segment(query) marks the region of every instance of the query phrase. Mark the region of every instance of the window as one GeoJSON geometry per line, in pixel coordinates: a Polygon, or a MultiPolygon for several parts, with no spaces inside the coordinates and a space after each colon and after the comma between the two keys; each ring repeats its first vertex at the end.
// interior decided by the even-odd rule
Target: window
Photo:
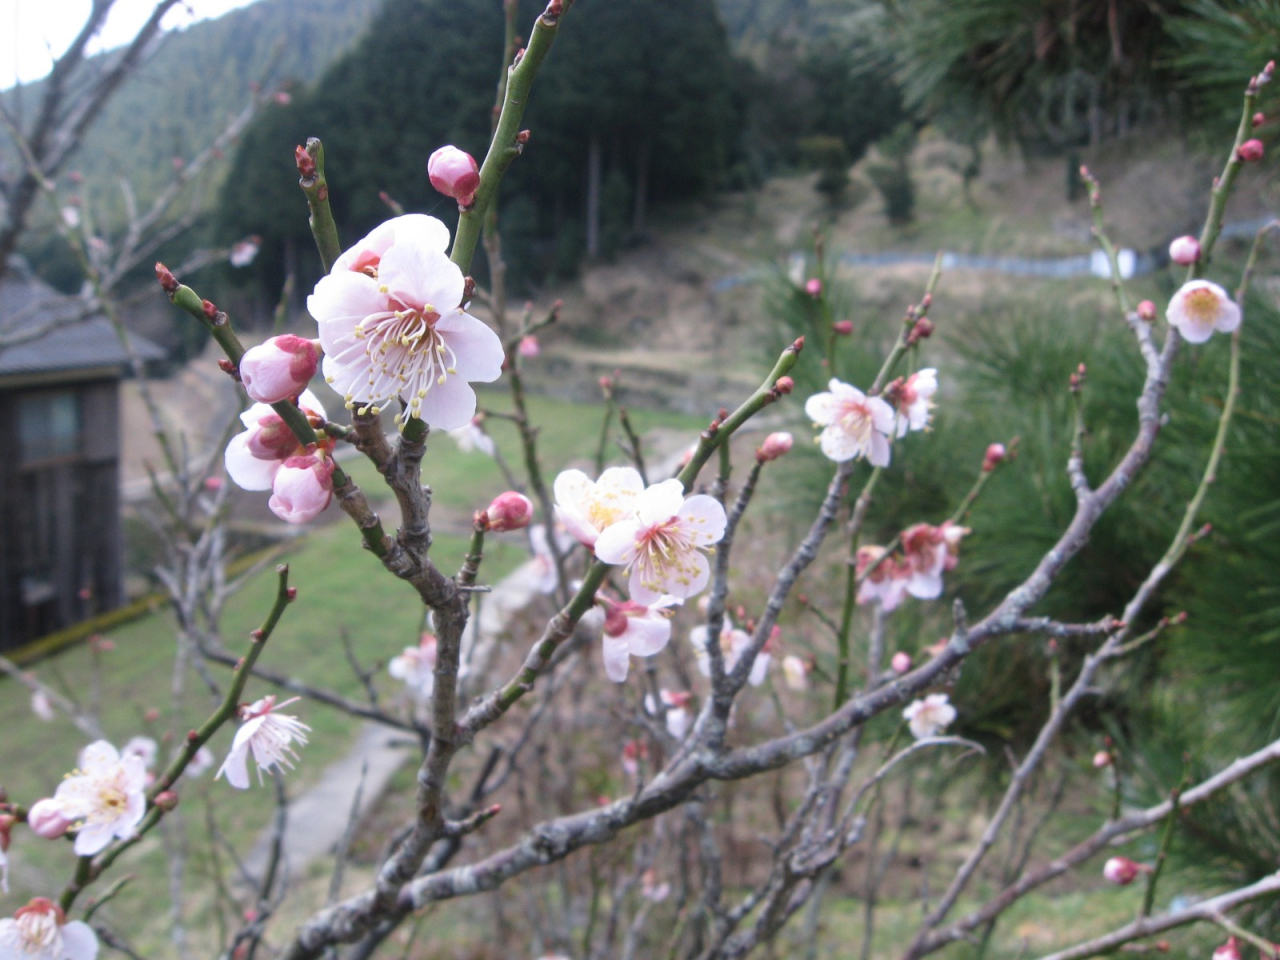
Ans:
{"type": "Polygon", "coordinates": [[[80,416],[77,394],[65,390],[33,393],[18,397],[18,427],[22,465],[77,454],[80,446],[80,416]]]}

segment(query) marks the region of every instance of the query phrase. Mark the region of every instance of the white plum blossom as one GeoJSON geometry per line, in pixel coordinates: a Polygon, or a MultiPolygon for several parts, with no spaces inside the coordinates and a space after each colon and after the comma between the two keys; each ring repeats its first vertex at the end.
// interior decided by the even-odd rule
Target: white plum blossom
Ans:
{"type": "Polygon", "coordinates": [[[624,566],[629,573],[629,591],[633,601],[652,605],[665,595],[682,600],[699,593],[708,583],[710,568],[704,552],[722,539],[727,520],[723,506],[709,495],[696,495],[685,498],[681,482],[676,478],[649,487],[635,499],[635,517],[615,522],[601,532],[595,544],[595,554],[602,562],[624,566]]]}
{"type": "Polygon", "coordinates": [[[1241,311],[1221,286],[1206,280],[1193,280],[1183,285],[1172,297],[1166,312],[1169,324],[1180,332],[1184,339],[1191,343],[1199,344],[1207,341],[1214,332],[1232,333],[1241,323],[1241,311]]]}
{"type": "Polygon", "coordinates": [[[934,396],[938,388],[936,368],[925,368],[909,376],[902,385],[897,395],[898,412],[897,423],[897,437],[904,437],[908,431],[927,430],[931,420],[934,396]]]}
{"type": "Polygon", "coordinates": [[[636,501],[646,487],[638,471],[630,467],[615,467],[604,470],[597,481],[593,481],[582,471],[574,469],[561,472],[554,481],[555,514],[567,531],[588,548],[594,547],[599,535],[608,527],[634,516],[636,501]]]}
{"type": "Polygon", "coordinates": [[[273,768],[291,768],[296,756],[291,744],[295,741],[304,746],[307,742],[306,732],[311,728],[294,717],[273,712],[300,699],[295,697],[276,705],[275,696],[268,696],[240,709],[242,724],[236,733],[231,749],[215,777],[225,776],[229,784],[239,789],[247,789],[250,784],[247,761],[251,752],[257,766],[260,784],[263,771],[273,768]]]}
{"type": "Polygon", "coordinates": [[[805,691],[809,688],[808,676],[809,668],[804,659],[792,654],[784,657],[782,661],[783,673],[787,684],[790,689],[798,691],[805,691]]]}
{"type": "Polygon", "coordinates": [[[914,700],[903,712],[903,717],[907,720],[910,731],[916,739],[925,739],[937,735],[954,721],[957,714],[945,693],[928,694],[923,700],[914,700]]]}
{"type": "MultiPolygon", "coordinates": [[[[676,740],[682,740],[687,731],[692,718],[689,708],[692,701],[692,693],[685,691],[672,691],[662,688],[658,693],[665,708],[665,723],[668,733],[676,740]]],[[[648,713],[655,716],[659,713],[658,704],[652,694],[646,694],[644,701],[645,708],[648,713]]]]}
{"type": "Polygon", "coordinates": [[[74,847],[76,855],[90,856],[104,849],[115,838],[126,839],[132,837],[146,810],[145,790],[147,778],[146,766],[142,758],[135,754],[122,756],[108,741],[96,741],[84,749],[79,757],[78,769],[64,779],[53,795],[64,817],[75,824],[76,839],[74,847]]]}
{"type": "MultiPolygon", "coordinates": [[[[730,618],[725,615],[720,636],[720,646],[726,674],[731,673],[751,643],[751,637],[746,631],[736,628],[730,618]]],[[[691,629],[690,640],[695,649],[699,670],[707,677],[711,677],[711,664],[707,644],[710,628],[705,624],[700,624],[691,629]]],[[[766,678],[771,659],[770,646],[772,638],[757,655],[748,676],[748,682],[753,686],[760,686],[766,678]]]]}
{"type": "Polygon", "coordinates": [[[0,960],[95,960],[99,947],[96,935],[88,924],[81,921],[67,922],[63,911],[54,901],[38,896],[16,911],[12,918],[0,919],[0,960]]]}
{"type": "Polygon", "coordinates": [[[402,654],[391,659],[388,664],[388,671],[393,678],[403,681],[414,696],[422,700],[430,698],[434,689],[434,672],[438,651],[438,642],[435,634],[423,632],[419,645],[405,648],[402,654]]]}
{"type": "Polygon", "coordinates": [[[188,763],[184,771],[185,775],[191,777],[200,777],[213,767],[216,762],[216,757],[210,748],[206,745],[202,745],[188,763]]]}
{"type": "Polygon", "coordinates": [[[32,711],[41,721],[50,722],[56,718],[51,699],[45,690],[38,688],[32,693],[31,704],[32,711]]]}
{"type": "Polygon", "coordinates": [[[679,602],[672,597],[661,597],[652,605],[644,605],[633,601],[619,602],[600,597],[605,613],[602,637],[603,657],[606,674],[613,682],[622,683],[627,679],[630,656],[647,657],[656,654],[667,646],[671,633],[670,612],[668,608],[679,602]]]}
{"type": "MultiPolygon", "coordinates": [[[[409,406],[408,414],[442,431],[464,427],[475,413],[476,396],[469,382],[497,380],[505,357],[498,335],[462,307],[465,283],[461,270],[445,254],[450,238],[448,228],[436,218],[414,213],[387,221],[338,258],[329,274],[321,279],[306,303],[317,323],[324,352],[323,370],[326,380],[344,397],[348,408],[375,411],[398,396],[409,406]]],[[[405,414],[397,414],[397,422],[405,423],[405,414]]]]}
{"type": "Polygon", "coordinates": [[[896,555],[887,557],[885,548],[877,545],[866,545],[857,549],[856,556],[856,574],[860,579],[856,600],[858,604],[880,603],[886,613],[896,609],[906,594],[911,572],[904,560],[896,555]]]}
{"type": "Polygon", "coordinates": [[[496,450],[495,442],[480,426],[481,418],[473,417],[469,422],[460,427],[448,431],[448,435],[456,442],[459,449],[462,453],[469,453],[477,450],[491,457],[495,456],[496,450]]]}
{"type": "Polygon", "coordinates": [[[922,523],[913,525],[903,532],[902,539],[905,567],[908,574],[905,585],[906,592],[920,599],[935,599],[941,595],[943,589],[942,572],[955,567],[959,541],[970,532],[968,528],[958,526],[948,521],[937,527],[922,523]]]}
{"type": "Polygon", "coordinates": [[[816,394],[806,401],[805,412],[816,425],[824,428],[818,439],[823,453],[835,462],[844,462],[864,456],[873,466],[886,467],[890,460],[889,435],[894,431],[895,415],[892,407],[880,397],[869,397],[855,387],[833,378],[829,383],[829,391],[816,394]]]}
{"type": "Polygon", "coordinates": [[[153,738],[139,736],[130,739],[121,750],[123,757],[136,756],[142,759],[145,767],[149,769],[155,765],[158,752],[158,745],[153,738]]]}

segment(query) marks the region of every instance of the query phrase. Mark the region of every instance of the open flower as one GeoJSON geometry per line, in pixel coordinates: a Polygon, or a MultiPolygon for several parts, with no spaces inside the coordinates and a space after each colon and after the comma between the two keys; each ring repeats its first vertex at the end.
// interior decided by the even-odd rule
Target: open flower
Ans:
{"type": "Polygon", "coordinates": [[[947,693],[928,694],[923,700],[914,700],[903,712],[903,716],[908,722],[909,729],[916,739],[926,739],[937,735],[954,721],[957,714],[954,708],[949,702],[947,693]]]}
{"type": "MultiPolygon", "coordinates": [[[[528,529],[530,547],[532,551],[537,577],[535,589],[544,594],[550,594],[555,592],[559,583],[558,573],[552,552],[546,524],[533,524],[528,529]]],[[[557,523],[554,533],[556,546],[563,558],[576,541],[557,523]]]]}
{"type": "Polygon", "coordinates": [[[227,782],[239,789],[247,789],[250,784],[247,766],[248,755],[252,752],[261,784],[263,771],[273,768],[291,768],[296,756],[291,744],[295,741],[304,746],[307,742],[306,732],[311,728],[292,716],[279,714],[274,711],[300,699],[295,697],[277,705],[275,696],[270,695],[240,709],[241,727],[237,730],[231,749],[215,777],[226,775],[227,782]]]}
{"type": "Polygon", "coordinates": [[[649,657],[667,647],[671,633],[670,612],[667,608],[678,602],[671,597],[662,597],[650,607],[633,601],[619,602],[601,596],[596,599],[606,608],[602,639],[605,670],[608,677],[618,684],[625,681],[629,671],[630,656],[649,657]]]}
{"type": "Polygon", "coordinates": [[[48,898],[36,897],[16,911],[12,918],[0,919],[0,960],[94,960],[99,950],[97,938],[91,927],[82,921],[67,921],[62,908],[48,898]]]}
{"type": "MultiPolygon", "coordinates": [[[[237,485],[246,490],[259,491],[272,489],[274,479],[282,464],[291,457],[306,454],[305,449],[270,405],[258,402],[239,416],[246,430],[232,437],[224,454],[224,461],[228,474],[237,485]]],[[[325,418],[324,407],[313,393],[307,389],[298,397],[298,405],[302,412],[316,423],[325,418]]]]}
{"type": "Polygon", "coordinates": [[[403,681],[416,698],[425,700],[432,695],[434,688],[434,671],[437,659],[438,643],[436,636],[428,632],[423,632],[419,645],[405,648],[402,654],[391,659],[388,664],[388,671],[392,677],[403,681]]]}
{"type": "Polygon", "coordinates": [[[819,437],[822,452],[833,461],[842,462],[865,456],[873,466],[888,466],[890,458],[889,435],[894,429],[895,415],[892,407],[880,397],[868,397],[858,389],[833,378],[829,383],[829,391],[816,394],[806,401],[805,411],[815,424],[824,428],[819,437]]]}
{"type": "MultiPolygon", "coordinates": [[[[724,618],[720,638],[720,646],[726,674],[731,673],[751,643],[751,637],[745,630],[737,629],[726,614],[724,618]]],[[[700,671],[707,677],[711,677],[711,666],[707,643],[709,632],[707,624],[700,624],[690,631],[690,641],[694,646],[700,671]]],[[[755,687],[761,685],[766,678],[771,659],[768,642],[765,647],[758,653],[748,676],[748,682],[755,687]]]]}
{"type": "Polygon", "coordinates": [[[933,368],[925,368],[909,376],[898,391],[896,399],[898,408],[897,427],[897,437],[904,437],[908,431],[926,430],[930,424],[933,405],[933,397],[937,390],[937,371],[933,368]]]}
{"type": "Polygon", "coordinates": [[[906,594],[910,571],[906,563],[896,555],[885,558],[886,551],[883,546],[868,545],[859,548],[856,553],[856,574],[860,579],[856,600],[858,604],[880,603],[886,613],[896,609],[906,594]]]}
{"type": "Polygon", "coordinates": [[[605,563],[624,565],[630,574],[629,589],[632,600],[644,604],[653,604],[666,595],[682,600],[698,593],[706,586],[710,573],[708,561],[702,551],[717,543],[723,536],[727,520],[722,504],[708,495],[695,495],[685,500],[681,482],[676,478],[649,487],[635,499],[635,518],[621,520],[606,528],[595,542],[596,557],[605,563]]]}
{"type": "MultiPolygon", "coordinates": [[[[665,708],[665,724],[668,732],[675,740],[681,740],[687,732],[691,718],[691,714],[689,708],[692,702],[692,694],[687,691],[672,691],[663,688],[658,693],[665,708]]],[[[659,713],[658,704],[652,694],[646,694],[644,701],[646,711],[655,716],[659,713]]]]}
{"type": "Polygon", "coordinates": [[[1183,285],[1174,295],[1169,304],[1166,314],[1169,324],[1178,329],[1184,339],[1191,343],[1202,343],[1208,340],[1214,332],[1230,333],[1238,327],[1241,320],[1241,310],[1229,297],[1223,287],[1206,280],[1193,280],[1183,285]]]}
{"type": "Polygon", "coordinates": [[[469,422],[458,428],[448,431],[449,436],[456,442],[460,451],[466,453],[472,452],[477,450],[491,457],[495,456],[496,446],[492,438],[485,432],[480,424],[482,419],[478,416],[472,418],[469,422]]]}
{"type": "Polygon", "coordinates": [[[348,407],[375,411],[396,396],[408,403],[408,415],[439,429],[452,430],[466,425],[475,412],[476,398],[469,381],[495,381],[501,372],[504,355],[499,337],[481,321],[466,313],[462,305],[465,283],[460,269],[444,254],[449,242],[448,228],[433,217],[406,214],[381,225],[337,260],[329,274],[321,279],[306,303],[317,323],[325,354],[323,370],[327,381],[344,396],[348,407]]]}
{"type": "Polygon", "coordinates": [[[601,532],[608,527],[634,515],[636,500],[644,490],[644,483],[638,471],[630,467],[607,468],[595,482],[580,470],[567,470],[560,473],[554,482],[555,514],[566,530],[585,546],[593,548],[601,532]]]}
{"type": "Polygon", "coordinates": [[[905,564],[909,573],[905,585],[905,591],[920,599],[934,599],[941,595],[943,587],[942,572],[956,567],[959,540],[970,532],[968,528],[958,526],[947,521],[938,527],[922,523],[913,525],[903,532],[902,537],[905,564]]]}
{"type": "Polygon", "coordinates": [[[146,809],[145,789],[147,776],[144,760],[136,754],[123,756],[107,741],[95,741],[81,752],[77,769],[58,786],[54,796],[64,817],[75,822],[75,854],[88,857],[104,849],[115,838],[131,838],[146,809]]]}

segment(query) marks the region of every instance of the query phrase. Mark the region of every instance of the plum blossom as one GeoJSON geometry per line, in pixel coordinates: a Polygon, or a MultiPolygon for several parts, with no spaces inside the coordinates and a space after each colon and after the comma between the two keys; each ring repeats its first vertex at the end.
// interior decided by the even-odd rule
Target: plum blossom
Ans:
{"type": "Polygon", "coordinates": [[[640,762],[648,759],[649,755],[648,745],[643,742],[632,738],[624,744],[621,756],[621,762],[624,772],[633,778],[638,776],[640,762]]]}
{"type": "Polygon", "coordinates": [[[886,613],[896,609],[906,594],[907,583],[910,577],[910,570],[902,559],[896,555],[885,558],[887,552],[883,546],[868,545],[859,548],[855,554],[856,574],[860,579],[856,600],[858,604],[880,603],[886,613]]]}
{"type": "Polygon", "coordinates": [[[32,692],[31,705],[32,712],[41,720],[49,722],[55,719],[55,713],[51,700],[46,691],[38,688],[32,692]]]}
{"type": "MultiPolygon", "coordinates": [[[[407,402],[409,415],[443,431],[465,426],[475,413],[476,399],[470,381],[488,382],[499,378],[505,354],[497,334],[462,308],[465,284],[461,271],[445,254],[450,239],[448,228],[436,218],[411,213],[386,222],[338,258],[329,274],[321,279],[308,300],[308,309],[317,322],[324,353],[323,370],[326,380],[345,397],[347,407],[375,412],[396,396],[407,402]]],[[[406,423],[405,414],[397,414],[397,423],[406,423]]]]}
{"type": "Polygon", "coordinates": [[[124,839],[132,837],[146,810],[145,790],[147,775],[144,760],[136,754],[122,756],[109,742],[99,740],[86,747],[79,757],[78,769],[64,779],[53,795],[64,818],[73,821],[76,833],[75,854],[89,857],[102,850],[116,838],[124,839]]]}
{"type": "MultiPolygon", "coordinates": [[[[246,429],[232,438],[224,454],[224,461],[229,477],[244,490],[259,491],[272,489],[276,475],[285,461],[292,457],[306,454],[306,449],[297,440],[279,415],[267,403],[256,403],[239,416],[246,429]]],[[[324,407],[313,393],[307,389],[298,397],[298,406],[314,425],[326,418],[324,407]]]]}
{"type": "Polygon", "coordinates": [[[910,655],[904,651],[896,651],[891,659],[890,666],[893,671],[898,674],[904,674],[911,670],[912,664],[912,659],[910,655]]]}
{"type": "Polygon", "coordinates": [[[816,425],[824,428],[818,439],[822,452],[835,462],[843,462],[865,456],[873,466],[886,467],[890,460],[889,435],[894,431],[895,415],[892,407],[880,397],[869,397],[856,388],[833,378],[829,383],[829,391],[816,394],[806,401],[805,412],[816,425]]]}
{"type": "Polygon", "coordinates": [[[38,836],[45,839],[55,839],[64,835],[72,825],[72,821],[63,815],[61,802],[53,798],[44,798],[31,805],[27,815],[27,825],[38,836]]]}
{"type": "Polygon", "coordinates": [[[403,681],[416,698],[424,700],[432,696],[434,688],[434,671],[437,659],[438,643],[436,636],[428,632],[423,632],[419,645],[405,648],[402,654],[391,659],[388,664],[388,671],[392,677],[403,681]]]}
{"type": "Polygon", "coordinates": [[[144,766],[149,769],[155,765],[158,752],[158,746],[155,740],[151,738],[138,736],[130,739],[120,751],[124,757],[136,756],[142,759],[144,766]]]}
{"type": "Polygon", "coordinates": [[[1130,885],[1142,872],[1150,872],[1152,868],[1147,865],[1136,862],[1125,856],[1116,856],[1108,859],[1104,864],[1103,873],[1104,877],[1108,882],[1121,886],[1130,885]]]}
{"type": "Polygon", "coordinates": [[[803,658],[793,654],[785,656],[782,660],[783,673],[787,684],[790,689],[798,691],[806,691],[809,686],[808,679],[809,667],[803,658]]]}
{"type": "Polygon", "coordinates": [[[0,919],[0,960],[95,960],[99,947],[96,935],[88,924],[81,921],[67,921],[62,908],[47,898],[37,896],[16,911],[12,918],[0,919]]]}
{"type": "Polygon", "coordinates": [[[539,356],[541,352],[539,341],[535,335],[530,334],[522,337],[518,346],[519,355],[524,358],[535,358],[539,356]]]}
{"type": "Polygon", "coordinates": [[[1231,333],[1239,326],[1241,319],[1241,310],[1229,297],[1221,286],[1206,280],[1193,280],[1183,285],[1173,296],[1166,311],[1167,320],[1171,326],[1177,328],[1186,341],[1197,344],[1205,342],[1216,332],[1231,333]]]}
{"type": "Polygon", "coordinates": [[[296,754],[291,745],[294,740],[305,746],[310,728],[295,717],[274,712],[301,698],[294,697],[277,705],[275,696],[270,695],[246,706],[242,705],[239,710],[242,724],[236,733],[231,749],[215,777],[225,776],[229,784],[237,789],[247,789],[250,784],[247,766],[248,757],[251,752],[257,765],[260,784],[264,769],[293,767],[290,757],[296,761],[296,754]]]}
{"type": "Polygon", "coordinates": [[[468,153],[452,145],[448,145],[439,148],[430,155],[427,167],[429,180],[434,188],[445,195],[458,200],[460,206],[471,206],[480,181],[479,167],[476,160],[468,153]]]}
{"type": "MultiPolygon", "coordinates": [[[[720,645],[726,674],[731,673],[751,643],[751,636],[745,631],[737,628],[726,614],[720,636],[720,645]]],[[[711,665],[707,644],[709,632],[707,624],[701,624],[691,629],[690,640],[695,649],[699,668],[704,676],[711,677],[711,665]]],[[[748,676],[748,682],[753,686],[760,686],[766,678],[771,659],[770,646],[773,637],[758,654],[748,676]]]]}
{"type": "Polygon", "coordinates": [[[472,452],[477,450],[491,457],[496,455],[496,446],[493,440],[481,427],[482,418],[478,416],[472,418],[470,422],[456,429],[448,431],[449,436],[456,442],[460,451],[466,453],[472,452]]]}
{"type": "Polygon", "coordinates": [[[1186,235],[1174,239],[1169,246],[1169,257],[1173,263],[1184,266],[1189,266],[1198,262],[1201,256],[1201,247],[1197,237],[1186,235]]]}
{"type": "Polygon", "coordinates": [[[484,514],[488,530],[495,532],[503,532],[520,529],[528,526],[533,514],[533,505],[527,497],[515,491],[506,491],[493,500],[484,514]]]}
{"type": "Polygon", "coordinates": [[[231,265],[236,268],[243,268],[251,265],[258,253],[261,245],[261,237],[255,235],[246,238],[233,244],[229,251],[228,260],[231,265]]]}
{"type": "Polygon", "coordinates": [[[290,333],[272,338],[246,351],[239,364],[239,373],[246,392],[255,401],[271,404],[295,397],[304,391],[317,370],[320,352],[319,341],[308,340],[290,333]]]}
{"type": "MultiPolygon", "coordinates": [[[[681,740],[687,731],[692,718],[689,708],[692,701],[692,694],[687,691],[672,691],[662,688],[658,693],[665,710],[665,724],[668,732],[675,740],[681,740]]],[[[644,701],[646,711],[655,716],[659,713],[658,705],[651,693],[646,695],[644,701]]]]}
{"type": "Polygon", "coordinates": [[[1229,936],[1227,941],[1215,949],[1212,954],[1212,960],[1241,960],[1242,954],[1238,938],[1234,936],[1229,936]]]}
{"type": "Polygon", "coordinates": [[[957,714],[945,693],[928,694],[923,700],[914,700],[903,712],[903,717],[907,720],[910,731],[917,740],[926,739],[937,735],[954,721],[957,714]]]}
{"type": "Polygon", "coordinates": [[[904,437],[908,432],[928,429],[931,420],[934,396],[938,388],[936,368],[925,368],[909,376],[899,389],[896,397],[898,409],[897,426],[897,437],[904,437]]]}
{"type": "Polygon", "coordinates": [[[683,486],[678,479],[670,479],[649,487],[635,499],[635,516],[612,524],[601,532],[595,544],[595,554],[602,562],[624,566],[629,572],[629,590],[632,600],[644,604],[653,604],[666,595],[682,600],[699,593],[708,583],[710,568],[703,551],[717,543],[723,536],[727,520],[723,506],[709,495],[696,495],[685,499],[683,486]]]}
{"type": "Polygon", "coordinates": [[[661,597],[650,606],[632,601],[620,602],[601,596],[596,599],[606,610],[602,638],[605,671],[610,680],[619,683],[626,681],[631,656],[646,657],[656,654],[667,646],[671,633],[670,612],[668,608],[679,602],[672,597],[661,597]]]}
{"type": "Polygon", "coordinates": [[[216,757],[207,745],[202,745],[188,763],[184,772],[188,777],[200,777],[213,767],[216,761],[216,757]]]}
{"type": "Polygon", "coordinates": [[[565,470],[558,475],[553,485],[556,518],[563,524],[566,530],[585,546],[592,549],[603,530],[634,515],[636,501],[646,487],[638,471],[630,467],[614,467],[605,470],[595,482],[580,470],[565,470]]]}
{"type": "Polygon", "coordinates": [[[782,431],[769,434],[756,452],[756,460],[761,463],[776,460],[790,451],[793,444],[792,433],[782,431]]]}
{"type": "Polygon", "coordinates": [[[909,573],[905,585],[905,591],[920,599],[934,599],[941,595],[943,586],[942,571],[955,568],[959,540],[970,532],[968,528],[958,526],[948,521],[939,526],[920,523],[909,527],[902,535],[905,565],[909,573]]]}
{"type": "MultiPolygon", "coordinates": [[[[554,593],[559,583],[558,574],[548,535],[546,525],[536,524],[529,527],[529,541],[538,578],[534,586],[540,593],[549,594],[554,593]]],[[[562,556],[577,542],[558,523],[555,530],[556,544],[562,556]]]]}
{"type": "Polygon", "coordinates": [[[308,454],[288,458],[281,464],[275,475],[272,486],[273,494],[267,504],[274,514],[287,522],[297,524],[309,522],[326,509],[332,498],[333,484],[332,475],[336,465],[322,450],[314,454],[308,454]]]}

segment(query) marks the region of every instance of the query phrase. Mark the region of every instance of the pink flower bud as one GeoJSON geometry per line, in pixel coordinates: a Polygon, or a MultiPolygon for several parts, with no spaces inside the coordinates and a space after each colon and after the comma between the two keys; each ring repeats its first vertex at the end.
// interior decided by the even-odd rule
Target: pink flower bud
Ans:
{"type": "Polygon", "coordinates": [[[1108,859],[1104,865],[1103,874],[1105,879],[1114,884],[1123,886],[1132,883],[1139,874],[1150,869],[1144,865],[1138,863],[1126,857],[1120,856],[1108,859]]]}
{"type": "Polygon", "coordinates": [[[1265,113],[1257,112],[1251,117],[1251,126],[1255,129],[1263,125],[1266,121],[1265,113]]]}
{"type": "Polygon", "coordinates": [[[999,464],[1006,458],[1007,454],[1006,447],[1000,443],[994,443],[989,445],[986,451],[982,468],[984,472],[989,472],[994,471],[999,464]]]}
{"type": "Polygon", "coordinates": [[[488,530],[499,532],[521,529],[527,526],[532,518],[533,508],[531,501],[523,495],[514,491],[508,491],[501,494],[492,501],[486,512],[488,530]]]}
{"type": "Polygon", "coordinates": [[[1094,767],[1098,769],[1102,769],[1112,765],[1113,761],[1112,755],[1107,750],[1100,750],[1095,753],[1092,762],[1094,767]]]}
{"type": "Polygon", "coordinates": [[[480,181],[478,164],[472,156],[452,145],[439,148],[431,154],[427,166],[428,176],[433,187],[442,193],[457,200],[460,206],[471,206],[480,181]]]}
{"type": "Polygon", "coordinates": [[[166,811],[171,811],[177,807],[179,803],[179,796],[175,791],[165,790],[156,795],[154,802],[156,806],[166,811]]]}
{"type": "Polygon", "coordinates": [[[1201,249],[1198,241],[1194,236],[1186,235],[1172,241],[1169,248],[1169,255],[1171,260],[1178,265],[1187,266],[1195,264],[1200,259],[1201,249]]]}
{"type": "Polygon", "coordinates": [[[299,452],[300,444],[295,436],[279,415],[271,413],[259,419],[257,429],[250,429],[246,444],[247,450],[255,459],[269,461],[283,460],[299,452]]]}
{"type": "Polygon", "coordinates": [[[1242,955],[1238,939],[1234,936],[1229,936],[1228,940],[1213,951],[1212,960],[1241,960],[1242,955]]]}
{"type": "Polygon", "coordinates": [[[794,390],[794,379],[788,376],[784,376],[779,378],[775,381],[774,388],[780,395],[788,395],[794,390]]]}
{"type": "Polygon", "coordinates": [[[273,494],[268,505],[274,514],[287,522],[297,524],[308,522],[320,514],[329,504],[332,494],[332,474],[335,465],[330,458],[309,454],[287,458],[276,473],[272,485],[273,494]]]}
{"type": "Polygon", "coordinates": [[[1137,307],[1137,314],[1139,318],[1145,322],[1152,322],[1156,319],[1157,310],[1156,306],[1151,300],[1142,300],[1137,307]]]}
{"type": "Polygon", "coordinates": [[[904,674],[910,670],[912,665],[912,659],[910,655],[904,651],[897,651],[891,659],[891,668],[895,673],[904,674]]]}
{"type": "Polygon", "coordinates": [[[756,453],[757,461],[761,463],[775,460],[789,452],[793,444],[792,434],[784,431],[772,433],[768,435],[756,453]]]}
{"type": "Polygon", "coordinates": [[[521,339],[518,348],[519,356],[526,358],[531,358],[539,356],[540,352],[540,345],[535,335],[527,335],[521,339]]]}
{"type": "Polygon", "coordinates": [[[854,328],[852,320],[841,320],[833,323],[833,329],[838,335],[847,336],[852,334],[854,328]]]}
{"type": "Polygon", "coordinates": [[[821,297],[823,292],[823,283],[819,278],[813,277],[808,280],[805,285],[805,292],[812,297],[817,298],[821,297]]]}
{"type": "Polygon", "coordinates": [[[55,839],[64,835],[73,821],[63,816],[60,804],[52,798],[44,798],[32,805],[27,815],[27,824],[37,836],[47,839],[55,839]]]}
{"type": "Polygon", "coordinates": [[[241,360],[239,368],[241,379],[249,396],[260,403],[274,403],[292,398],[302,393],[317,370],[320,348],[319,340],[314,341],[290,334],[273,338],[247,351],[241,360]]]}
{"type": "Polygon", "coordinates": [[[1264,146],[1261,140],[1255,139],[1250,139],[1240,145],[1237,151],[1237,155],[1240,160],[1247,163],[1260,161],[1264,154],[1264,146]]]}

